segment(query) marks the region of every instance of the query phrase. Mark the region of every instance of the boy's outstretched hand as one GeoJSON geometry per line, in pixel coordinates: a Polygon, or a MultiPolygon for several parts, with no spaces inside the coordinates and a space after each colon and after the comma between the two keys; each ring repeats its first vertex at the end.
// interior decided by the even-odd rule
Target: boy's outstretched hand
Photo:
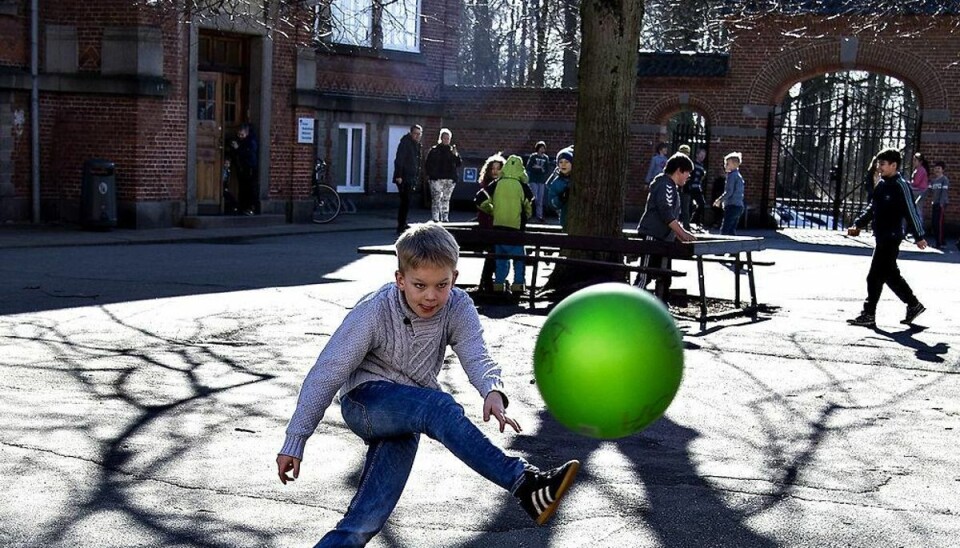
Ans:
{"type": "Polygon", "coordinates": [[[500,423],[500,432],[504,432],[506,424],[509,424],[517,433],[521,432],[521,428],[515,420],[506,416],[506,414],[502,395],[496,391],[491,391],[486,397],[484,401],[483,412],[483,418],[484,422],[489,422],[490,416],[494,416],[500,423]]]}
{"type": "Polygon", "coordinates": [[[280,480],[284,485],[289,481],[293,481],[298,478],[300,469],[301,460],[291,456],[279,454],[276,459],[278,467],[278,472],[280,480]],[[287,473],[292,470],[292,477],[288,476],[287,473]]]}

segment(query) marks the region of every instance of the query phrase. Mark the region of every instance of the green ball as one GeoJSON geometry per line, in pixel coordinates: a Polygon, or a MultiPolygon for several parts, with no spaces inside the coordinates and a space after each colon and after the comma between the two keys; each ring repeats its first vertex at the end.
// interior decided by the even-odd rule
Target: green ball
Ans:
{"type": "Polygon", "coordinates": [[[552,310],[538,336],[534,356],[534,371],[538,388],[549,411],[565,427],[577,433],[600,439],[620,438],[638,432],[659,418],[671,403],[681,383],[683,368],[683,349],[682,336],[665,306],[647,291],[622,283],[604,283],[583,289],[567,297],[552,310]]]}

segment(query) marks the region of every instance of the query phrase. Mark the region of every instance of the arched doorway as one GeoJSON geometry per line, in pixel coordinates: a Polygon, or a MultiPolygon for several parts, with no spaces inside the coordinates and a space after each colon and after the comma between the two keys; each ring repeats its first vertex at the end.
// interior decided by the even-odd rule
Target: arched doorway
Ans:
{"type": "Polygon", "coordinates": [[[667,122],[668,142],[670,146],[670,155],[682,144],[689,144],[693,153],[699,149],[708,147],[709,136],[706,118],[698,112],[684,110],[673,115],[667,122]]]}
{"type": "MultiPolygon", "coordinates": [[[[892,147],[902,151],[905,159],[911,158],[919,139],[920,111],[916,95],[908,85],[892,77],[861,71],[849,71],[828,74],[793,85],[779,108],[769,116],[767,158],[765,165],[765,197],[771,196],[769,185],[775,184],[772,207],[767,203],[764,208],[780,227],[818,228],[835,230],[845,228],[866,205],[869,188],[865,181],[866,170],[873,156],[883,148],[892,147]]],[[[907,174],[908,165],[901,169],[907,174]]]]}

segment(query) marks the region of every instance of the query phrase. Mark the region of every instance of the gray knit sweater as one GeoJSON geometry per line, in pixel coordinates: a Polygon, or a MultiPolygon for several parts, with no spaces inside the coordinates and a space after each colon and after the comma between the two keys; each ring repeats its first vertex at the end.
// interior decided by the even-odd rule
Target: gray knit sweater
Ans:
{"type": "Polygon", "coordinates": [[[286,439],[280,453],[302,459],[305,443],[314,432],[337,391],[342,395],[365,382],[381,380],[440,390],[437,380],[448,344],[454,350],[471,383],[484,398],[492,390],[503,391],[500,368],[489,355],[482,337],[482,327],[472,300],[464,291],[454,287],[446,305],[430,318],[421,320],[409,307],[395,283],[390,283],[363,298],[347,315],[342,323],[329,340],[303,382],[297,405],[286,431],[286,439]]]}

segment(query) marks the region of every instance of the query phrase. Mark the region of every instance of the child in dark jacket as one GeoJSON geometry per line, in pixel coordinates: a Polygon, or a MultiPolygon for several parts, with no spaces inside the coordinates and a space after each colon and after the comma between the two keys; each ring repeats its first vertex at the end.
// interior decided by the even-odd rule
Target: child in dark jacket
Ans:
{"type": "MultiPolygon", "coordinates": [[[[481,175],[479,183],[480,189],[483,190],[492,185],[499,177],[506,160],[500,152],[487,158],[480,171],[481,175]]],[[[481,274],[479,288],[482,291],[489,292],[493,291],[494,276],[496,261],[492,258],[485,258],[481,274]]],[[[485,229],[493,228],[493,216],[483,211],[478,209],[477,219],[478,223],[478,228],[485,229]]],[[[494,246],[489,246],[489,251],[494,251],[494,246]]]]}
{"type": "Polygon", "coordinates": [[[925,310],[900,272],[897,263],[900,245],[905,236],[903,226],[905,222],[908,231],[914,234],[917,247],[924,250],[927,246],[921,222],[913,198],[910,187],[899,173],[902,157],[899,151],[891,148],[881,151],[876,158],[881,177],[876,186],[870,203],[867,208],[854,222],[854,226],[848,229],[848,235],[856,236],[868,223],[872,224],[876,243],[869,272],[867,276],[867,297],[860,315],[847,321],[852,325],[875,327],[876,308],[884,285],[888,286],[907,305],[906,314],[901,323],[912,324],[913,320],[925,310]]]}
{"type": "Polygon", "coordinates": [[[945,162],[938,161],[933,164],[932,173],[928,188],[932,202],[932,230],[937,248],[941,248],[945,245],[944,214],[948,201],[949,179],[944,173],[945,169],[945,162]]]}
{"type": "MultiPolygon", "coordinates": [[[[528,179],[520,156],[512,155],[507,160],[499,179],[485,189],[478,192],[476,202],[479,209],[492,215],[494,228],[520,231],[524,230],[528,219],[532,216],[534,196],[527,183],[528,179]]],[[[512,260],[514,274],[513,285],[509,288],[512,293],[521,294],[525,289],[525,262],[521,259],[497,259],[494,292],[507,292],[506,281],[512,260]]],[[[496,254],[524,255],[523,245],[507,245],[497,244],[496,254]]]]}
{"type": "Polygon", "coordinates": [[[535,216],[536,222],[543,222],[543,212],[545,193],[545,184],[550,172],[550,159],[545,152],[546,148],[545,142],[539,140],[536,144],[534,153],[530,155],[526,167],[529,178],[529,184],[534,195],[534,200],[535,216]]]}
{"type": "MultiPolygon", "coordinates": [[[[638,236],[647,241],[692,241],[696,238],[682,226],[680,194],[694,168],[692,161],[683,153],[678,152],[668,159],[663,171],[651,181],[645,209],[637,228],[638,236]]],[[[635,285],[645,289],[651,279],[657,278],[655,294],[666,303],[668,301],[671,278],[652,276],[646,271],[637,272],[635,285]]],[[[671,269],[671,259],[664,255],[649,254],[642,256],[640,266],[667,270],[671,269]]]]}
{"type": "Polygon", "coordinates": [[[546,184],[547,196],[550,204],[558,213],[561,226],[565,232],[568,225],[566,221],[567,209],[567,205],[569,197],[574,154],[574,148],[572,145],[559,151],[556,157],[557,168],[548,180],[546,184]]]}

